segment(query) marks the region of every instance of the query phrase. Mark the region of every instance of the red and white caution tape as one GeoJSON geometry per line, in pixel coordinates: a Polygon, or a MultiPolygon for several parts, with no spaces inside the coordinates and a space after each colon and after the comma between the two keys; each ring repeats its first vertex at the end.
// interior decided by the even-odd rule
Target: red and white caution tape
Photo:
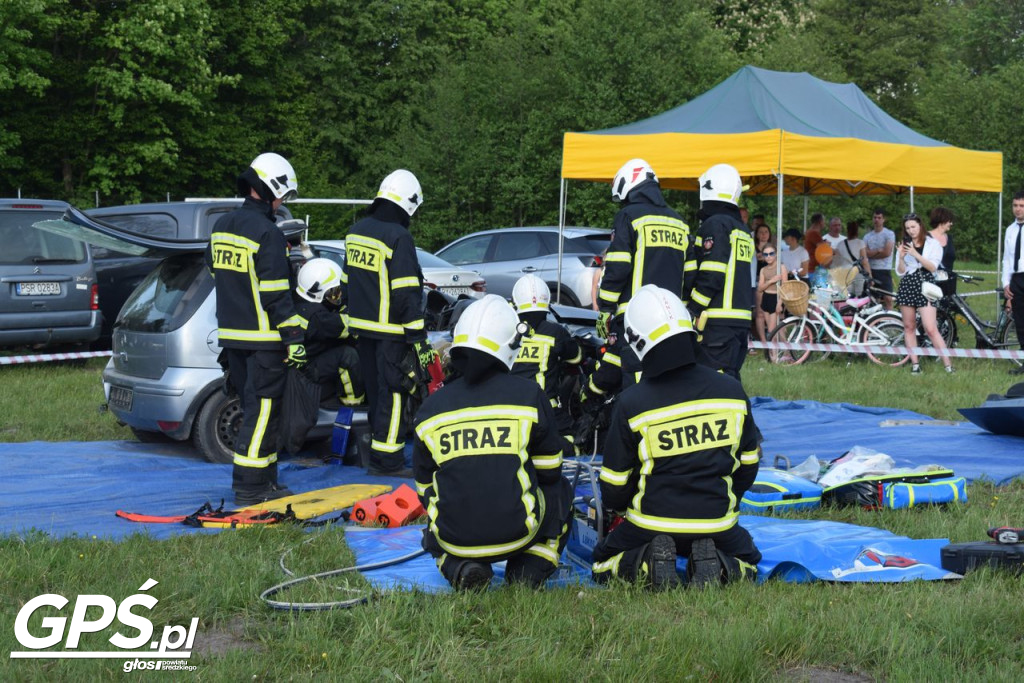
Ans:
{"type": "Polygon", "coordinates": [[[7,356],[0,356],[0,366],[7,365],[68,360],[99,357],[110,357],[113,351],[107,350],[105,351],[77,352],[46,354],[17,355],[7,356]]]}
{"type": "MultiPolygon", "coordinates": [[[[750,341],[748,347],[758,349],[827,351],[837,353],[893,355],[906,355],[911,350],[905,346],[889,346],[845,345],[830,343],[803,343],[750,341]]],[[[1024,350],[994,349],[963,349],[957,348],[940,350],[930,347],[914,347],[917,356],[939,356],[992,359],[1007,359],[1024,360],[1024,350]]]]}

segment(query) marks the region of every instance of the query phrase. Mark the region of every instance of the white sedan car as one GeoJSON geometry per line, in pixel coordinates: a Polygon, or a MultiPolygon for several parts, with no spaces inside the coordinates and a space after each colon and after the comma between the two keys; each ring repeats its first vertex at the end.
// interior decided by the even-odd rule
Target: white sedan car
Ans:
{"type": "MultiPolygon", "coordinates": [[[[476,272],[459,268],[424,250],[417,248],[417,257],[424,276],[424,285],[431,289],[435,289],[454,297],[464,295],[474,298],[482,298],[486,292],[486,281],[476,272]]],[[[343,265],[345,256],[345,240],[315,240],[308,243],[316,256],[330,259],[343,265]]]]}

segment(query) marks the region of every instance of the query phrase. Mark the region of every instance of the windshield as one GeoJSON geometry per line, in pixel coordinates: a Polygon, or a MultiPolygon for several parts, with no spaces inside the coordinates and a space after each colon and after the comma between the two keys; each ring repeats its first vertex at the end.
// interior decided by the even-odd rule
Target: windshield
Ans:
{"type": "Polygon", "coordinates": [[[52,262],[80,263],[86,261],[86,251],[82,242],[33,228],[33,223],[42,220],[61,218],[62,212],[31,210],[5,210],[0,213],[0,265],[27,265],[52,262]]]}
{"type": "Polygon", "coordinates": [[[168,332],[179,328],[189,319],[213,289],[213,279],[206,269],[201,255],[189,254],[167,258],[138,285],[123,307],[116,325],[135,332],[168,332]]]}
{"type": "Polygon", "coordinates": [[[417,257],[420,267],[435,268],[454,269],[455,267],[451,264],[443,259],[428,252],[417,247],[417,257]]]}

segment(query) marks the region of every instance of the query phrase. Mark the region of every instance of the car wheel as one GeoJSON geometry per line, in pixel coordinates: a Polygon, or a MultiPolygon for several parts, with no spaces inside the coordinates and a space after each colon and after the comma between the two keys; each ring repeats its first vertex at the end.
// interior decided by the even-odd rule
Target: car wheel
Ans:
{"type": "Polygon", "coordinates": [[[205,401],[196,418],[192,435],[193,443],[197,450],[211,462],[231,464],[234,458],[234,447],[242,421],[242,412],[240,398],[236,396],[229,397],[218,389],[205,401]]]}
{"type": "MultiPolygon", "coordinates": [[[[566,306],[579,307],[580,305],[578,299],[568,289],[563,286],[561,293],[561,304],[566,306]]],[[[556,289],[552,287],[550,291],[551,302],[556,304],[557,300],[556,289]]]]}
{"type": "Polygon", "coordinates": [[[146,430],[130,427],[131,430],[136,440],[142,443],[152,443],[165,444],[175,442],[173,439],[162,432],[146,430]]]}

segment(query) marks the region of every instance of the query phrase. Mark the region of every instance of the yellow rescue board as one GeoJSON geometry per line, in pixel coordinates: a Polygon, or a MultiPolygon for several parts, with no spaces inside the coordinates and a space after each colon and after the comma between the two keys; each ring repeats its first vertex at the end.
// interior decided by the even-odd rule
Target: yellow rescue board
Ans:
{"type": "MultiPolygon", "coordinates": [[[[393,489],[390,485],[364,484],[351,484],[316,490],[277,499],[242,508],[235,512],[263,512],[274,511],[284,513],[289,505],[296,519],[310,519],[326,514],[348,508],[362,500],[387,493],[393,489]]],[[[224,528],[233,526],[231,522],[218,522],[204,521],[201,526],[211,528],[224,528]]],[[[234,527],[255,526],[243,523],[234,523],[234,527]]]]}

